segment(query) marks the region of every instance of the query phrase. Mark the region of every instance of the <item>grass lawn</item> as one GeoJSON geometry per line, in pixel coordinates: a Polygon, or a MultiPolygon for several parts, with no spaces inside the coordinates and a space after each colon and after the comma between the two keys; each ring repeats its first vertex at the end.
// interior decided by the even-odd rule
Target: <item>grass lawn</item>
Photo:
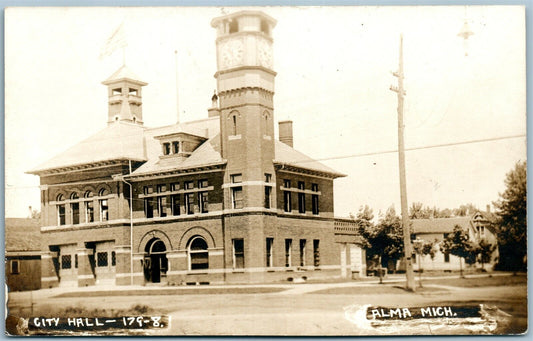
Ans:
{"type": "MultiPolygon", "coordinates": [[[[315,291],[310,292],[306,294],[322,294],[345,295],[368,295],[391,294],[408,294],[404,288],[398,285],[390,286],[392,285],[381,285],[375,284],[371,286],[357,287],[343,287],[326,289],[315,291]]],[[[424,287],[421,288],[417,287],[416,289],[416,293],[445,293],[449,290],[438,288],[439,289],[434,288],[424,287]]]]}
{"type": "Polygon", "coordinates": [[[508,286],[527,285],[527,276],[522,274],[514,276],[499,276],[489,277],[490,275],[482,277],[463,278],[459,278],[459,276],[442,279],[423,279],[422,282],[424,284],[435,284],[448,286],[461,287],[472,288],[476,287],[499,286],[508,286]]]}

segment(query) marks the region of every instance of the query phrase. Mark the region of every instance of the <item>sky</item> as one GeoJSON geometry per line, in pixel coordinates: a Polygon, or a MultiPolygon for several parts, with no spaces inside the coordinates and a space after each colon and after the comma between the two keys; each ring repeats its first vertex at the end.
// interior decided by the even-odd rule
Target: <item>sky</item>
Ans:
{"type": "MultiPolygon", "coordinates": [[[[390,72],[398,69],[400,33],[404,44],[405,101],[404,114],[406,149],[453,143],[442,147],[406,151],[407,195],[409,204],[419,202],[432,207],[453,208],[469,202],[482,209],[498,199],[498,193],[505,191],[504,178],[518,160],[526,160],[526,89],[524,8],[519,6],[355,7],[258,7],[278,21],[273,33],[275,82],[274,121],[293,120],[294,148],[348,176],[335,180],[335,216],[346,216],[357,211],[361,205],[369,205],[377,216],[393,204],[399,214],[400,202],[397,153],[380,153],[397,149],[397,95],[388,89],[398,81],[390,72]],[[465,41],[458,34],[466,20],[474,34],[465,41]],[[487,139],[492,141],[464,144],[455,143],[487,139]]],[[[182,122],[206,118],[216,84],[215,30],[209,25],[212,18],[241,9],[233,7],[103,8],[27,8],[7,8],[5,19],[5,217],[23,217],[28,215],[28,206],[39,208],[39,177],[24,173],[107,126],[107,88],[101,83],[122,65],[122,52],[100,59],[100,53],[110,35],[122,22],[128,44],[125,53],[126,64],[149,85],[143,89],[143,119],[147,127],[175,124],[177,116],[177,101],[182,122]]]]}

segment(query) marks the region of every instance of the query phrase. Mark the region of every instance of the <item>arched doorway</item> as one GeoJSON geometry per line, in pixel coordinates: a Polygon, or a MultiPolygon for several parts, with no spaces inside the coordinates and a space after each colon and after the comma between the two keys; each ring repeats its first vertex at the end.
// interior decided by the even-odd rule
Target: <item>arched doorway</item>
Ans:
{"type": "Polygon", "coordinates": [[[146,254],[144,260],[144,273],[146,281],[154,283],[160,283],[162,278],[165,277],[168,270],[168,261],[166,255],[166,249],[165,245],[161,239],[157,238],[152,238],[146,245],[145,250],[146,254]]]}

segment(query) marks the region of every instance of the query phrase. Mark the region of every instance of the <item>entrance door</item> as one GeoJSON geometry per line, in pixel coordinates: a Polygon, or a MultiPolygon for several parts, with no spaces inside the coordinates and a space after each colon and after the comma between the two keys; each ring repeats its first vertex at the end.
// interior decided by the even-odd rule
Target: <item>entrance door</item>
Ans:
{"type": "Polygon", "coordinates": [[[145,250],[148,254],[144,260],[144,267],[146,280],[153,283],[161,283],[162,277],[166,277],[166,273],[168,269],[168,261],[166,255],[166,248],[163,242],[157,238],[153,238],[147,245],[145,250]]]}

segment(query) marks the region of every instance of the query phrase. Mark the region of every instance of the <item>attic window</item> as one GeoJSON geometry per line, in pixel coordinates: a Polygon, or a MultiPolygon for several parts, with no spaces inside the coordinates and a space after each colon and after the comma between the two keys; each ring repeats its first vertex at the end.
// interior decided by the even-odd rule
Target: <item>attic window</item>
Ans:
{"type": "Polygon", "coordinates": [[[173,154],[178,154],[179,152],[179,141],[175,141],[173,142],[172,143],[172,150],[173,154]]]}
{"type": "Polygon", "coordinates": [[[170,143],[163,143],[163,154],[165,155],[169,155],[170,153],[170,143]]]}
{"type": "Polygon", "coordinates": [[[122,90],[121,88],[117,88],[112,90],[112,95],[120,95],[122,94],[122,90]]]}
{"type": "Polygon", "coordinates": [[[129,95],[133,95],[138,96],[138,90],[133,88],[129,88],[129,95]]]}
{"type": "Polygon", "coordinates": [[[238,22],[235,20],[231,20],[229,24],[229,34],[238,32],[238,22]]]}
{"type": "Polygon", "coordinates": [[[269,26],[266,20],[261,20],[261,32],[262,32],[267,35],[270,35],[269,26]]]}

